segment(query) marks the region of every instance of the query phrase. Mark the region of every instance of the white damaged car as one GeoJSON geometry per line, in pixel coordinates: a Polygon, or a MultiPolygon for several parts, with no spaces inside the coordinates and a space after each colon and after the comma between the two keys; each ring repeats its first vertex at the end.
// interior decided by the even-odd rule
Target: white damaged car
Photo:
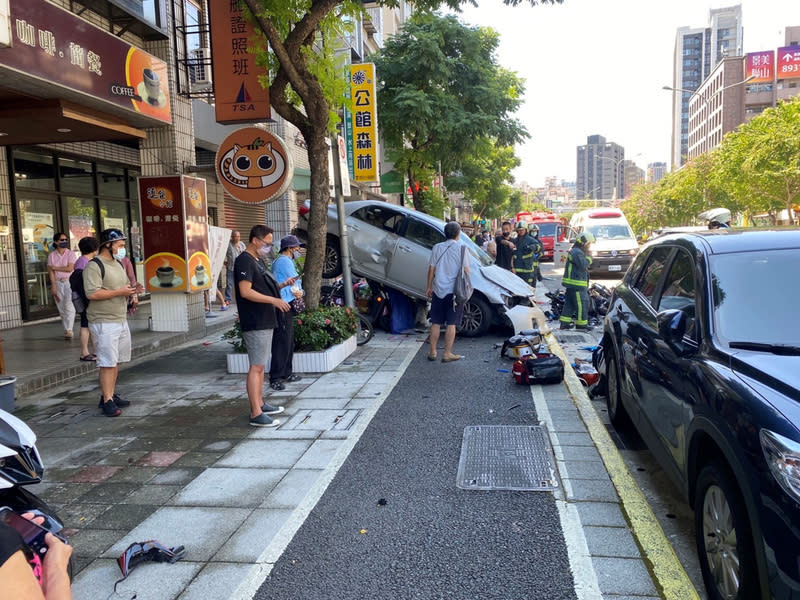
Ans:
{"type": "MultiPolygon", "coordinates": [[[[354,201],[345,203],[346,222],[353,273],[403,292],[418,300],[425,300],[428,261],[433,245],[445,241],[444,221],[417,211],[379,201],[354,201]]],[[[465,307],[460,333],[467,336],[478,336],[484,334],[492,324],[512,326],[515,332],[533,326],[534,289],[514,274],[495,265],[493,259],[462,233],[458,240],[469,249],[471,279],[475,292],[465,307]]],[[[338,276],[342,270],[337,217],[335,205],[329,205],[328,212],[326,253],[322,277],[329,278],[338,276]]],[[[300,217],[294,233],[302,239],[307,239],[308,220],[308,201],[300,210],[300,217]]]]}

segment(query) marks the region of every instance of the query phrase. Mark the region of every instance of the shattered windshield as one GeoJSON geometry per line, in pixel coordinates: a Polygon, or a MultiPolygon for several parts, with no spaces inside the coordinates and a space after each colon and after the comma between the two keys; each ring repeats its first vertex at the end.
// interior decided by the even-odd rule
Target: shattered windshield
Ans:
{"type": "Polygon", "coordinates": [[[479,261],[482,266],[486,266],[494,264],[494,260],[483,250],[478,246],[466,235],[463,232],[459,237],[459,242],[467,246],[470,253],[479,261]]]}

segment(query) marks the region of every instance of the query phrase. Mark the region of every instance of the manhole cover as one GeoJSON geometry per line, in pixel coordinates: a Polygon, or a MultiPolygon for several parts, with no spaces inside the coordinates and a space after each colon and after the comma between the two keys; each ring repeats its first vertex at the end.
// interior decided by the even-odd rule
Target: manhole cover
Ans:
{"type": "Polygon", "coordinates": [[[473,490],[503,490],[548,491],[556,489],[558,485],[546,428],[539,426],[471,426],[465,427],[457,477],[457,488],[473,490]]]}

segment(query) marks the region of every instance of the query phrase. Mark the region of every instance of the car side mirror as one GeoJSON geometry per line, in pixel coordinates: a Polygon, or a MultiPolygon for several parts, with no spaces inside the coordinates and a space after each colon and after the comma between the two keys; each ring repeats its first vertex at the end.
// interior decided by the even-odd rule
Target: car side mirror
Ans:
{"type": "Polygon", "coordinates": [[[669,348],[679,356],[684,356],[690,353],[690,348],[683,342],[683,338],[686,332],[688,323],[688,316],[684,311],[676,309],[670,309],[658,313],[657,318],[658,331],[660,335],[669,348]]]}

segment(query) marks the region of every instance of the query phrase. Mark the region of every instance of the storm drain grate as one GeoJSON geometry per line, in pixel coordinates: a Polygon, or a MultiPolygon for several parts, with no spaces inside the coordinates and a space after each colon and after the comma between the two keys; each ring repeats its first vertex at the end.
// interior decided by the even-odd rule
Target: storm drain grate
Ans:
{"type": "Polygon", "coordinates": [[[498,490],[551,491],[558,487],[552,451],[550,447],[546,428],[539,426],[467,426],[464,432],[457,477],[457,487],[470,490],[498,490]]]}

